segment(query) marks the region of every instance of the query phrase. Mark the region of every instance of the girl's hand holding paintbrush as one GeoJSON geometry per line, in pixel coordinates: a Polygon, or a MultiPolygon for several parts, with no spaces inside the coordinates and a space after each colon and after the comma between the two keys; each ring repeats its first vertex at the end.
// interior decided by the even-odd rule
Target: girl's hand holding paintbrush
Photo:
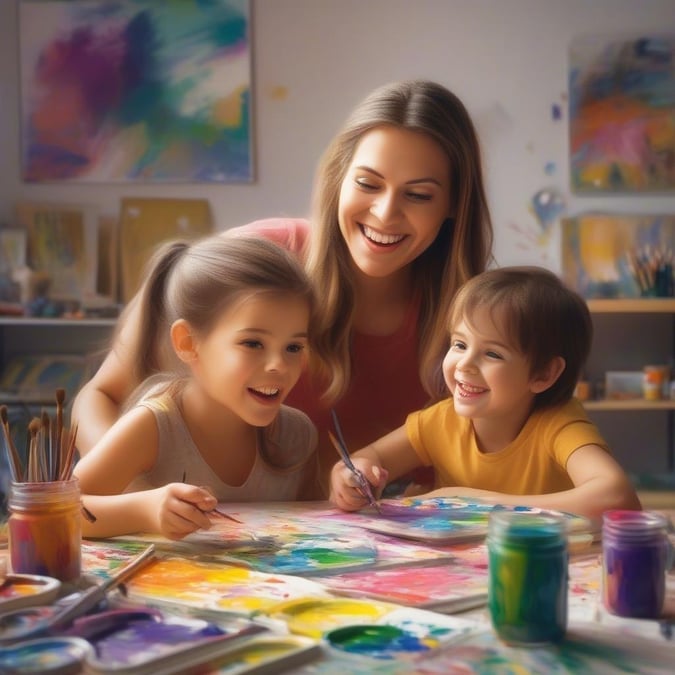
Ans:
{"type": "Polygon", "coordinates": [[[198,529],[209,529],[212,523],[208,513],[216,507],[217,500],[208,489],[178,482],[174,482],[161,487],[113,495],[101,495],[87,494],[84,500],[86,506],[96,517],[96,523],[82,522],[83,536],[96,537],[116,536],[120,531],[156,533],[173,540],[179,540],[198,529]]]}

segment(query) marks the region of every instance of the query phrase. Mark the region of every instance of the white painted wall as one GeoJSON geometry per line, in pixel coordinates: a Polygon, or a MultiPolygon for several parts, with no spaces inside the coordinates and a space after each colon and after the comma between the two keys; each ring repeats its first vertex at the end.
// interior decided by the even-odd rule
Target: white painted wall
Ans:
{"type": "MultiPolygon", "coordinates": [[[[0,222],[10,220],[14,201],[25,198],[96,203],[105,213],[116,214],[121,196],[169,196],[209,198],[221,229],[269,215],[307,215],[315,167],[321,152],[353,106],[375,87],[393,80],[418,77],[437,80],[459,94],[474,117],[482,137],[488,192],[496,233],[496,261],[501,265],[520,263],[543,264],[558,272],[560,264],[558,230],[541,244],[528,244],[527,232],[536,237],[539,227],[529,208],[531,197],[542,188],[554,188],[565,197],[569,215],[589,210],[654,213],[675,211],[675,196],[575,196],[569,190],[567,150],[567,48],[574,37],[592,34],[619,36],[651,32],[675,32],[675,0],[252,0],[256,181],[246,185],[153,185],[23,184],[20,179],[19,162],[18,0],[0,0],[0,222]],[[553,103],[563,104],[563,120],[554,122],[550,110],[553,103]],[[557,171],[547,176],[543,167],[553,161],[557,171]]],[[[601,413],[598,421],[627,468],[659,470],[666,469],[665,414],[655,413],[656,421],[637,414],[620,415],[601,413]]],[[[594,349],[603,356],[630,353],[632,369],[647,361],[638,319],[602,331],[594,349]],[[618,330],[626,347],[614,343],[618,330]]],[[[672,351],[673,327],[657,322],[650,330],[658,335],[659,346],[651,360],[666,360],[672,351]]],[[[593,378],[612,365],[590,365],[593,378]]]]}
{"type": "Polygon", "coordinates": [[[563,104],[567,88],[567,51],[571,38],[584,34],[622,35],[634,32],[675,30],[675,0],[252,0],[256,182],[245,185],[154,185],[22,184],[19,169],[18,51],[17,47],[18,0],[0,0],[0,222],[10,219],[13,201],[22,198],[96,203],[107,213],[117,213],[120,196],[203,196],[211,201],[219,227],[225,228],[267,215],[307,215],[313,175],[320,153],[353,106],[374,87],[396,79],[419,77],[437,80],[459,94],[475,118],[483,141],[487,183],[496,232],[497,263],[533,262],[559,268],[558,241],[555,235],[542,245],[526,245],[527,238],[512,227],[537,234],[538,224],[528,209],[531,198],[540,188],[554,188],[566,197],[569,214],[589,209],[648,212],[675,211],[675,196],[609,197],[578,197],[569,194],[566,113],[561,121],[552,121],[551,105],[563,104]],[[546,162],[554,162],[558,170],[550,177],[543,172],[546,162]]]}

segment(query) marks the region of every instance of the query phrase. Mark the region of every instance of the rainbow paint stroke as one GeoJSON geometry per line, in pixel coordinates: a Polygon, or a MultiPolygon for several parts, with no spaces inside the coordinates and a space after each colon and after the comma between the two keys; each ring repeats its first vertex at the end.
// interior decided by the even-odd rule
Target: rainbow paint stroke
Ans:
{"type": "Polygon", "coordinates": [[[138,572],[127,584],[127,592],[130,599],[152,606],[203,609],[246,616],[252,616],[289,599],[311,596],[321,598],[329,595],[322,586],[309,580],[298,577],[264,573],[218,562],[199,561],[175,558],[166,558],[150,564],[138,572]]]}
{"type": "Polygon", "coordinates": [[[147,182],[249,182],[252,178],[251,132],[251,60],[249,4],[246,0],[188,0],[160,3],[153,0],[109,0],[35,2],[30,0],[19,3],[23,179],[28,181],[147,182]]]}

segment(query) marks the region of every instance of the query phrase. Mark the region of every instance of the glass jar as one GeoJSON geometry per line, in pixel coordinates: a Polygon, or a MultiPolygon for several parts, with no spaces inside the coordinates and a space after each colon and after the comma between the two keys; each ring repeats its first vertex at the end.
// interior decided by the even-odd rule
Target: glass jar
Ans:
{"type": "Polygon", "coordinates": [[[14,573],[33,574],[53,577],[65,582],[77,579],[81,572],[81,495],[77,477],[70,480],[20,483],[11,483],[9,496],[8,543],[11,568],[14,573]]]}
{"type": "Polygon", "coordinates": [[[488,586],[488,603],[493,627],[500,638],[508,644],[531,645],[558,641],[564,637],[567,625],[568,555],[564,517],[554,515],[512,511],[495,511],[490,514],[487,541],[489,571],[488,586]]]}
{"type": "Polygon", "coordinates": [[[665,596],[666,575],[672,554],[667,534],[667,520],[662,514],[646,511],[610,510],[603,514],[602,543],[602,590],[603,604],[608,611],[619,616],[641,618],[657,618],[661,614],[665,596]]]}

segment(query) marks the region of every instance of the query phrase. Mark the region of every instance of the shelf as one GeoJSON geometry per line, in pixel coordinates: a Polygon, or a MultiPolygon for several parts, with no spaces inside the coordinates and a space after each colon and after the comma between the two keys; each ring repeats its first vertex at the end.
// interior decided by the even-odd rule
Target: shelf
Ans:
{"type": "Polygon", "coordinates": [[[98,326],[102,327],[115,325],[118,317],[110,318],[74,318],[70,319],[64,318],[45,318],[33,317],[11,316],[2,316],[0,319],[0,327],[5,326],[67,327],[71,328],[76,327],[83,327],[98,326]]]}
{"type": "Polygon", "coordinates": [[[641,399],[628,399],[624,400],[591,400],[582,402],[585,409],[595,411],[609,411],[622,410],[626,411],[633,410],[639,411],[652,410],[675,410],[675,400],[661,400],[649,401],[641,399]]]}
{"type": "Polygon", "coordinates": [[[611,299],[589,299],[587,302],[589,309],[592,313],[675,313],[675,298],[613,298],[611,299]]]}

